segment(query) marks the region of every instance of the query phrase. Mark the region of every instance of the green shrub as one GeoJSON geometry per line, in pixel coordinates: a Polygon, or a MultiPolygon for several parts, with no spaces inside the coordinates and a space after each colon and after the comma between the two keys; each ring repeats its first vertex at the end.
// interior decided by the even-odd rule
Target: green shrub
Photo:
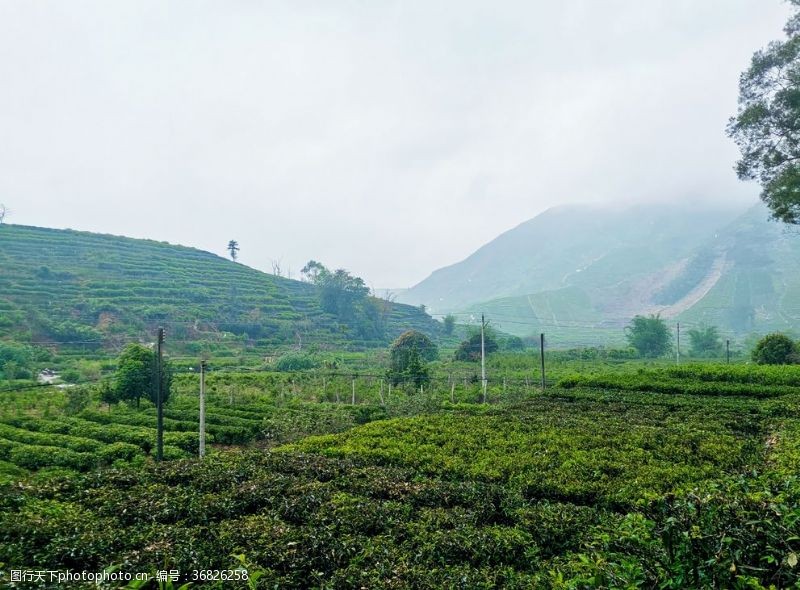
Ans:
{"type": "Polygon", "coordinates": [[[797,364],[800,360],[800,356],[798,356],[798,347],[796,343],[786,335],[778,333],[774,333],[763,337],[756,345],[752,353],[752,357],[755,362],[759,364],[770,365],[778,365],[797,364]]]}
{"type": "Polygon", "coordinates": [[[299,353],[289,353],[282,356],[275,362],[275,370],[283,372],[303,371],[313,369],[317,367],[317,362],[311,354],[299,353]]]}
{"type": "Polygon", "coordinates": [[[58,434],[31,431],[0,423],[0,437],[22,443],[27,444],[41,446],[47,446],[59,448],[65,448],[80,452],[93,452],[98,450],[104,446],[103,443],[87,438],[58,434]]]}
{"type": "Polygon", "coordinates": [[[28,445],[21,445],[11,449],[9,461],[17,466],[33,470],[49,466],[64,467],[80,471],[89,469],[97,464],[96,456],[90,453],[82,453],[66,449],[56,448],[48,446],[28,445]]]}
{"type": "Polygon", "coordinates": [[[135,457],[145,454],[139,446],[123,442],[115,442],[103,447],[97,454],[101,461],[106,464],[111,464],[118,460],[130,461],[135,457]]]}

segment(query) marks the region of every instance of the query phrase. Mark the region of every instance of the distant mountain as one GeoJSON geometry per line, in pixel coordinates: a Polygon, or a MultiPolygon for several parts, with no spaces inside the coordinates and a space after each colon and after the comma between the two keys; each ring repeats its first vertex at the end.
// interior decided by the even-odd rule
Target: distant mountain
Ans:
{"type": "Polygon", "coordinates": [[[722,229],[689,259],[681,274],[661,292],[664,303],[674,303],[668,312],[685,321],[702,322],[724,326],[739,334],[779,330],[791,332],[800,329],[800,229],[769,220],[766,208],[758,205],[722,229]],[[694,289],[683,301],[673,302],[692,285],[694,289]]]}
{"type": "Polygon", "coordinates": [[[266,350],[276,347],[317,345],[323,347],[363,347],[384,345],[406,329],[415,328],[436,336],[440,324],[415,307],[373,299],[370,320],[380,328],[342,321],[320,309],[314,285],[273,276],[204,251],[167,243],[68,230],[61,230],[0,224],[0,338],[53,343],[86,349],[112,347],[129,338],[152,340],[155,327],[165,325],[173,348],[196,349],[195,342],[219,341],[221,347],[230,342],[266,350]]]}
{"type": "Polygon", "coordinates": [[[800,238],[795,231],[768,220],[768,212],[761,204],[748,209],[706,205],[690,206],[643,205],[621,209],[570,206],[552,209],[498,237],[462,262],[437,271],[398,298],[404,302],[426,305],[432,313],[460,312],[463,318],[485,312],[504,330],[524,336],[541,331],[562,335],[563,342],[590,344],[600,339],[622,341],[622,327],[637,313],[656,313],[688,324],[711,323],[736,337],[775,329],[790,330],[800,323],[800,238]]]}
{"type": "Polygon", "coordinates": [[[743,210],[713,206],[691,208],[686,205],[680,207],[641,205],[627,208],[603,208],[591,206],[564,206],[553,208],[501,235],[476,251],[463,261],[436,271],[428,278],[400,295],[399,300],[414,304],[426,304],[430,309],[443,312],[462,309],[471,304],[501,297],[521,296],[575,285],[585,289],[605,289],[623,281],[652,272],[653,268],[680,258],[705,241],[711,233],[737,216],[743,210]]]}

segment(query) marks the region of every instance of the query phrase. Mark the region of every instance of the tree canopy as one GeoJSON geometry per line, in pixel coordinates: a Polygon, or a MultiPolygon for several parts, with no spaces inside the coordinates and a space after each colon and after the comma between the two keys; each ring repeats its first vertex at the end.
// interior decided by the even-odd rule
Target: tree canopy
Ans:
{"type": "Polygon", "coordinates": [[[237,261],[238,253],[240,250],[237,240],[230,240],[227,246],[227,250],[229,251],[230,256],[233,261],[237,261]]]}
{"type": "Polygon", "coordinates": [[[663,356],[671,350],[672,337],[665,321],[658,315],[652,315],[648,317],[637,315],[625,329],[626,338],[631,346],[636,349],[640,356],[647,358],[655,358],[663,356]]]}
{"type": "Polygon", "coordinates": [[[8,342],[0,342],[0,372],[8,381],[18,378],[28,378],[32,377],[32,362],[34,358],[33,350],[29,347],[8,342]]]}
{"type": "MultiPolygon", "coordinates": [[[[754,53],[749,69],[740,77],[739,112],[728,125],[728,132],[740,148],[742,157],[737,164],[737,175],[744,180],[758,180],[762,187],[761,199],[769,206],[774,218],[792,224],[800,224],[800,10],[790,19],[785,28],[786,40],[772,42],[766,49],[754,53]]],[[[792,4],[800,9],[800,0],[789,0],[792,4]]]]}
{"type": "MultiPolygon", "coordinates": [[[[475,330],[466,341],[461,342],[454,355],[455,360],[468,361],[479,361],[481,357],[481,334],[479,330],[475,330]]],[[[491,353],[497,351],[499,347],[495,333],[492,329],[487,327],[484,331],[484,348],[486,355],[491,353]]]]}
{"type": "Polygon", "coordinates": [[[443,319],[443,330],[446,335],[452,335],[455,327],[456,319],[452,314],[447,314],[443,319]]]}
{"type": "MultiPolygon", "coordinates": [[[[158,393],[157,389],[158,385],[156,378],[156,353],[150,348],[139,344],[131,343],[126,346],[120,354],[114,379],[114,397],[109,396],[108,401],[114,399],[128,401],[135,401],[138,406],[142,397],[156,403],[158,393]]],[[[168,361],[164,359],[162,363],[162,370],[161,374],[163,402],[166,403],[169,397],[172,378],[172,372],[168,361]]]]}
{"type": "Polygon", "coordinates": [[[714,326],[701,326],[694,329],[690,329],[688,333],[690,340],[690,355],[694,357],[703,358],[714,358],[721,355],[723,347],[723,343],[720,337],[718,329],[714,326]]]}
{"type": "Polygon", "coordinates": [[[411,330],[405,332],[393,342],[390,348],[390,367],[387,375],[393,384],[412,382],[417,387],[428,382],[430,377],[426,363],[438,359],[438,348],[428,336],[418,331],[411,330]]]}
{"type": "Polygon", "coordinates": [[[762,338],[756,345],[752,353],[752,357],[755,362],[759,364],[768,364],[772,365],[789,364],[794,364],[798,363],[798,346],[792,339],[785,335],[780,333],[773,333],[762,338]]]}
{"type": "Polygon", "coordinates": [[[392,303],[368,297],[371,292],[362,278],[354,276],[344,269],[330,270],[318,261],[311,260],[301,270],[301,275],[317,287],[320,305],[323,310],[336,316],[340,321],[355,327],[357,333],[364,339],[382,338],[384,334],[386,314],[392,303]]]}

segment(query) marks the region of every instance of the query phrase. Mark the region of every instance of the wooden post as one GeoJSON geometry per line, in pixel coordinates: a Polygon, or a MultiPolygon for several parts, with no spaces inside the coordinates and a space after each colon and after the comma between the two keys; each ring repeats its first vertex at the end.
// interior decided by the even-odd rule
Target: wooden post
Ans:
{"type": "Polygon", "coordinates": [[[545,364],[544,348],[545,344],[545,337],[544,333],[540,333],[540,350],[541,372],[541,386],[543,392],[546,387],[545,364]]]}
{"type": "Polygon", "coordinates": [[[157,461],[163,461],[163,393],[162,360],[164,335],[164,329],[159,326],[157,336],[156,374],[157,388],[157,461]]]}
{"type": "Polygon", "coordinates": [[[355,377],[353,377],[352,380],[352,393],[351,404],[355,406],[356,401],[355,384],[355,377]]]}
{"type": "Polygon", "coordinates": [[[486,404],[487,383],[485,365],[485,339],[484,335],[485,329],[485,319],[484,314],[482,314],[481,325],[481,364],[482,386],[482,402],[486,404]]]}
{"type": "Polygon", "coordinates": [[[206,440],[205,423],[205,379],[206,361],[201,359],[200,368],[200,392],[199,415],[199,457],[202,459],[205,455],[205,444],[206,440]]]}
{"type": "Polygon", "coordinates": [[[385,405],[384,396],[384,379],[382,378],[380,382],[380,397],[381,405],[385,405]]]}

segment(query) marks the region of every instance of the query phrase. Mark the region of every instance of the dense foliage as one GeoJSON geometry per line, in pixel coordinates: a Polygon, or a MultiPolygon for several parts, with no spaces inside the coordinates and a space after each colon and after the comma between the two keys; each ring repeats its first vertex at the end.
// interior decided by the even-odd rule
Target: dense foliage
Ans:
{"type": "Polygon", "coordinates": [[[670,351],[672,339],[671,334],[664,320],[657,315],[651,315],[647,317],[637,315],[626,328],[626,337],[630,346],[637,350],[642,357],[651,358],[661,357],[670,351]]]}
{"type": "MultiPolygon", "coordinates": [[[[454,354],[455,360],[462,361],[479,361],[481,358],[481,341],[482,339],[480,331],[475,331],[470,335],[468,339],[460,343],[454,354]]],[[[483,337],[483,344],[485,355],[498,351],[499,347],[494,331],[490,329],[485,329],[483,337]]]]}
{"type": "Polygon", "coordinates": [[[28,346],[4,342],[0,342],[0,379],[4,378],[9,381],[20,378],[30,378],[32,375],[32,368],[34,357],[34,352],[32,348],[28,346]]]}
{"type": "MultiPolygon", "coordinates": [[[[745,180],[758,180],[762,187],[762,198],[768,205],[776,219],[793,224],[800,223],[800,28],[800,11],[798,11],[785,27],[787,39],[774,42],[754,55],[749,69],[742,74],[740,81],[739,112],[731,121],[728,131],[741,149],[742,157],[737,166],[738,177],[745,180]]],[[[789,1],[800,10],[800,0],[789,1]]]]}
{"type": "Polygon", "coordinates": [[[159,377],[159,371],[156,352],[151,348],[137,344],[131,343],[124,348],[118,359],[118,364],[114,379],[114,385],[113,390],[116,400],[134,401],[138,406],[143,396],[153,403],[157,403],[160,378],[162,400],[165,404],[170,397],[172,378],[172,370],[168,359],[162,359],[159,377]]]}
{"type": "Polygon", "coordinates": [[[428,336],[418,331],[407,331],[395,340],[390,347],[390,364],[387,376],[394,385],[402,383],[411,383],[417,388],[429,382],[431,377],[426,363],[438,359],[438,348],[428,336]]]}
{"type": "Polygon", "coordinates": [[[719,358],[723,350],[723,344],[719,334],[719,330],[714,326],[702,326],[688,330],[688,334],[690,341],[690,355],[695,358],[719,358]]]}
{"type": "Polygon", "coordinates": [[[784,334],[776,333],[765,336],[759,340],[752,352],[752,358],[757,364],[773,365],[796,364],[800,361],[800,357],[798,354],[798,345],[790,338],[784,334]]]}
{"type": "Polygon", "coordinates": [[[318,261],[310,260],[300,272],[317,288],[320,306],[323,310],[334,315],[342,322],[353,326],[360,337],[367,339],[380,339],[384,337],[386,319],[391,306],[387,301],[369,297],[370,291],[363,279],[352,275],[344,269],[330,270],[318,261]]]}

